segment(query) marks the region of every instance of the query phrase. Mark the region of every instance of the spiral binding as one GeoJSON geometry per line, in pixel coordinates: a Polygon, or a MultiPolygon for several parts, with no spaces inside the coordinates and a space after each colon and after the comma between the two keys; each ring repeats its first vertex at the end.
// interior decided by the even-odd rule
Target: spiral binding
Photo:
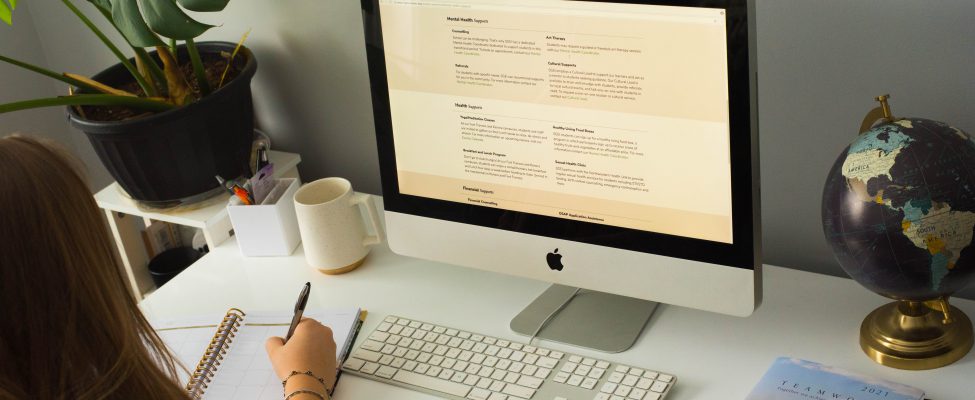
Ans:
{"type": "Polygon", "coordinates": [[[217,329],[204,354],[194,370],[186,386],[186,390],[193,399],[202,399],[203,395],[217,370],[226,355],[229,346],[232,342],[246,314],[237,308],[230,308],[227,312],[217,329]]]}

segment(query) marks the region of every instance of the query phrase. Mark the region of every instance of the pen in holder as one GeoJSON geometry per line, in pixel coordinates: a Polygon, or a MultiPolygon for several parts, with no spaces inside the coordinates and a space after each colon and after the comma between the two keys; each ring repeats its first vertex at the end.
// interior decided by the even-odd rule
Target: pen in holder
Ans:
{"type": "Polygon", "coordinates": [[[291,254],[300,242],[300,238],[293,199],[299,187],[299,180],[292,178],[284,178],[276,180],[274,186],[260,204],[250,205],[244,205],[237,197],[231,197],[227,207],[241,253],[245,256],[287,256],[291,254]]]}

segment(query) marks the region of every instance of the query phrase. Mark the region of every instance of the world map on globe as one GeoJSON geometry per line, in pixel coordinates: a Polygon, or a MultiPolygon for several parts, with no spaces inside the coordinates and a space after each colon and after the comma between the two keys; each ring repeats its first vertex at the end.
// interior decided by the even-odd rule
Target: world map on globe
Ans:
{"type": "Polygon", "coordinates": [[[961,130],[940,122],[918,118],[909,118],[879,125],[862,134],[839,156],[827,178],[823,194],[822,210],[824,233],[842,268],[855,280],[876,293],[899,300],[928,300],[949,295],[965,286],[975,273],[975,247],[972,242],[975,225],[975,141],[961,130]]]}

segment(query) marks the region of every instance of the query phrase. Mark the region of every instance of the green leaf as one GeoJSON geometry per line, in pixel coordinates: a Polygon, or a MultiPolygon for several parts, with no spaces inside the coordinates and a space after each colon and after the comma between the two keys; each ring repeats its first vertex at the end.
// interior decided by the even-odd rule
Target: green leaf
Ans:
{"type": "Polygon", "coordinates": [[[8,0],[8,1],[10,5],[12,10],[15,9],[16,9],[17,4],[17,0],[8,0]]]}
{"type": "Polygon", "coordinates": [[[0,114],[10,112],[28,109],[55,106],[82,105],[111,105],[131,107],[147,111],[160,112],[175,108],[174,105],[161,101],[129,96],[122,96],[102,94],[86,94],[84,95],[78,95],[47,98],[0,104],[0,114]]]}
{"type": "Polygon", "coordinates": [[[183,7],[191,11],[206,12],[220,11],[224,9],[229,2],[229,0],[178,0],[179,4],[183,7]]]}
{"type": "Polygon", "coordinates": [[[12,12],[11,7],[6,4],[3,0],[0,0],[0,20],[1,20],[9,25],[12,25],[12,12]]]}
{"type": "Polygon", "coordinates": [[[143,18],[136,0],[115,0],[111,2],[111,13],[113,22],[118,29],[125,37],[131,45],[139,47],[152,47],[159,46],[164,44],[149,28],[143,18]]]}
{"type": "Polygon", "coordinates": [[[111,12],[112,5],[111,4],[110,0],[88,0],[90,3],[94,5],[98,8],[103,11],[111,12]]]}
{"type": "Polygon", "coordinates": [[[140,5],[145,19],[152,31],[169,38],[183,40],[196,38],[213,26],[196,21],[192,19],[181,10],[174,0],[138,0],[140,5]]]}

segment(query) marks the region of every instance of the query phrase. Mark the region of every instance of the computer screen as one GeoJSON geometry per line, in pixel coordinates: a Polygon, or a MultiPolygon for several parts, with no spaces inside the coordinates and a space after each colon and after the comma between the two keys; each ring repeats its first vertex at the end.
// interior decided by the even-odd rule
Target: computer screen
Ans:
{"type": "Polygon", "coordinates": [[[395,252],[628,296],[746,316],[757,305],[759,257],[756,132],[747,8],[744,0],[596,2],[548,0],[371,0],[362,2],[390,245],[395,252]]]}

